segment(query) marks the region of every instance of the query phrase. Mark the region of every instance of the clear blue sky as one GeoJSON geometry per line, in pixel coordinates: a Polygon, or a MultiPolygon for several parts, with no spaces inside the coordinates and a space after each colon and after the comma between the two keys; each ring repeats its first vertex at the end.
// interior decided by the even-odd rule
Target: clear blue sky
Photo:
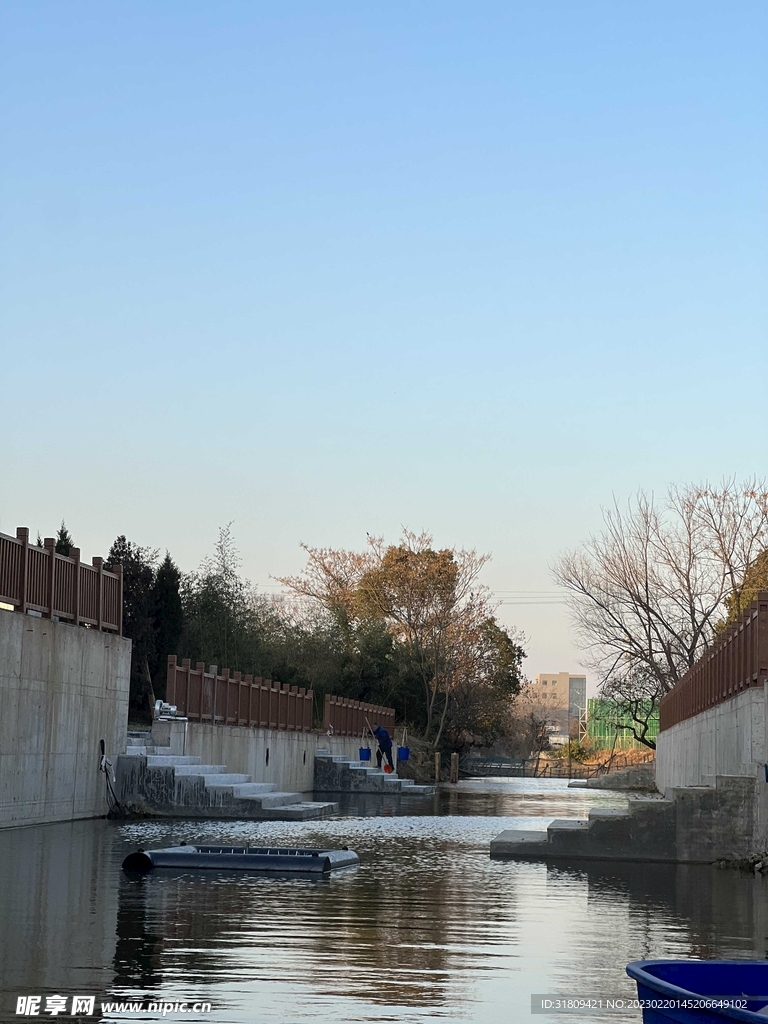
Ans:
{"type": "MultiPolygon", "coordinates": [[[[576,545],[600,524],[600,506],[641,488],[767,471],[766,128],[768,4],[756,2],[542,0],[469,3],[76,2],[5,1],[0,11],[1,362],[0,532],[23,524],[50,535],[63,515],[86,557],[105,552],[116,534],[171,551],[185,570],[210,551],[219,525],[231,520],[247,574],[258,583],[301,567],[299,543],[360,546],[367,532],[396,538],[401,524],[433,530],[437,541],[493,552],[484,580],[498,591],[552,591],[549,567],[560,550],[576,545]]],[[[529,674],[578,666],[562,605],[504,605],[503,617],[529,633],[529,674]]]]}

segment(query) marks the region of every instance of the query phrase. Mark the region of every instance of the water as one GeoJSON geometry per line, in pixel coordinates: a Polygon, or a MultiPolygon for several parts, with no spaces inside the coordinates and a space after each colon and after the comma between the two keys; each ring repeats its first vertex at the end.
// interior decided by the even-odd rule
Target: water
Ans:
{"type": "MultiPolygon", "coordinates": [[[[570,789],[560,780],[508,779],[463,783],[427,802],[418,816],[391,801],[368,802],[376,817],[342,817],[318,823],[148,822],[118,823],[94,821],[0,831],[0,1009],[3,1019],[15,1019],[16,995],[87,993],[102,999],[208,1000],[213,1008],[206,1016],[170,1013],[163,1019],[264,1024],[449,1021],[470,1024],[640,1020],[637,1013],[530,1015],[531,993],[632,998],[635,990],[623,971],[629,960],[659,956],[766,957],[768,886],[764,879],[705,867],[597,864],[554,865],[490,861],[489,843],[502,829],[519,825],[544,828],[552,817],[585,815],[591,805],[621,806],[619,795],[570,789]],[[362,865],[322,881],[220,873],[158,873],[132,880],[119,870],[123,858],[132,848],[171,845],[182,839],[277,845],[349,846],[360,853],[362,865]]],[[[160,1019],[156,1013],[102,1016],[106,1020],[160,1019]]]]}

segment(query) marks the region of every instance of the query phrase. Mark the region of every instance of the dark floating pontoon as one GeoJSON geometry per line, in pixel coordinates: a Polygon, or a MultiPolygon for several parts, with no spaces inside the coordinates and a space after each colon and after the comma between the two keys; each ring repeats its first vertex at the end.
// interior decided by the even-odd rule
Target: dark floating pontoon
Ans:
{"type": "Polygon", "coordinates": [[[327,874],[340,868],[359,864],[359,856],[349,849],[333,850],[289,848],[245,847],[188,845],[183,844],[176,847],[147,851],[140,849],[125,858],[122,867],[127,872],[147,873],[156,868],[191,869],[221,869],[280,873],[327,874]]]}

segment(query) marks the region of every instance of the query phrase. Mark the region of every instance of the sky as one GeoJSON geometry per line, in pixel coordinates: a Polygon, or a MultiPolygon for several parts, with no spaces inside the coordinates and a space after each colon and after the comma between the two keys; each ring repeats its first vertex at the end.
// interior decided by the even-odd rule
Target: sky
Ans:
{"type": "Polygon", "coordinates": [[[197,566],[230,520],[246,576],[269,592],[304,564],[300,544],[360,548],[368,533],[395,540],[403,527],[432,532],[436,544],[492,553],[482,579],[502,601],[500,619],[526,633],[528,675],[583,668],[551,570],[559,553],[581,546],[601,526],[601,509],[642,489],[662,494],[669,484],[766,474],[767,308],[766,112],[768,8],[763,1],[591,0],[385,3],[103,2],[5,0],[0,13],[0,532],[52,535],[63,517],[86,558],[105,553],[116,534],[172,554],[184,571],[197,566]]]}

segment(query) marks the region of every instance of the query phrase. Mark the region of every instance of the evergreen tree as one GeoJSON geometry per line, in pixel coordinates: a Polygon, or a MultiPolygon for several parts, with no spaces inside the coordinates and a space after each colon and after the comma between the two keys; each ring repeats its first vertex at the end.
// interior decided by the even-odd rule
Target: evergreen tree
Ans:
{"type": "Polygon", "coordinates": [[[121,563],[123,576],[123,634],[132,640],[130,695],[130,709],[135,716],[146,718],[154,703],[151,668],[157,657],[155,623],[155,567],[158,555],[158,551],[132,544],[122,535],[117,537],[110,549],[108,560],[109,565],[121,563]]]}
{"type": "Polygon", "coordinates": [[[181,574],[168,551],[166,555],[158,568],[155,577],[153,589],[154,644],[155,656],[152,668],[152,675],[155,694],[163,700],[166,696],[167,655],[180,653],[179,646],[183,630],[184,622],[180,590],[181,574]]]}
{"type": "Polygon", "coordinates": [[[66,556],[69,556],[71,548],[75,547],[74,541],[65,524],[63,518],[57,533],[55,548],[56,553],[66,556]]]}

